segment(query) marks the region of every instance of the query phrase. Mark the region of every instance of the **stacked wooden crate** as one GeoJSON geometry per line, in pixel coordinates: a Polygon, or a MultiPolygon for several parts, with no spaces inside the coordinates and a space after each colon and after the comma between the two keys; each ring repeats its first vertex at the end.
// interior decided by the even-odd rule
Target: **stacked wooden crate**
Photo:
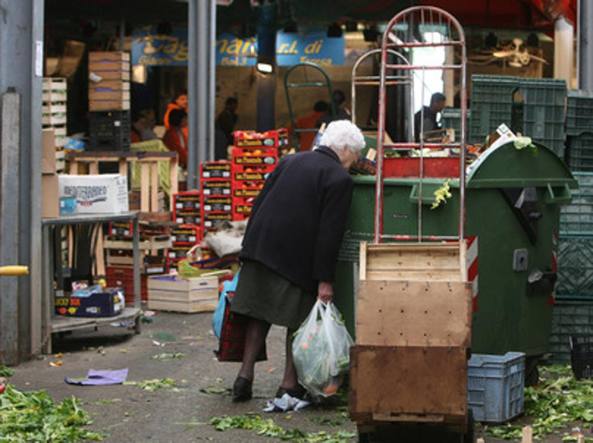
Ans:
{"type": "Polygon", "coordinates": [[[56,173],[63,173],[65,169],[65,158],[63,148],[65,144],[67,132],[66,126],[67,124],[67,80],[64,78],[44,78],[42,97],[43,102],[42,107],[42,123],[43,129],[52,129],[54,136],[56,152],[56,173]]]}
{"type": "Polygon", "coordinates": [[[130,145],[131,122],[130,109],[130,54],[126,52],[90,52],[89,57],[89,98],[90,124],[90,138],[89,149],[93,150],[112,151],[128,150],[130,145]]]}

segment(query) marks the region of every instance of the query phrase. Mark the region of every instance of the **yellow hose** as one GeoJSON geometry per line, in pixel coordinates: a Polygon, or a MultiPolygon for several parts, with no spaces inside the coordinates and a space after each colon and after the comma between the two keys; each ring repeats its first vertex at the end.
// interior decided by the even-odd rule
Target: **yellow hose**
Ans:
{"type": "Polygon", "coordinates": [[[0,266],[0,276],[24,276],[29,274],[29,268],[26,266],[22,266],[15,265],[11,266],[0,266]]]}

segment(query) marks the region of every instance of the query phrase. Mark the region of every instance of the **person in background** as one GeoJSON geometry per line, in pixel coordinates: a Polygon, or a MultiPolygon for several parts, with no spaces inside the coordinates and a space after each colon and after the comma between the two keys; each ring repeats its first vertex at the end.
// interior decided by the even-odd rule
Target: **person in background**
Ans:
{"type": "Polygon", "coordinates": [[[174,151],[178,153],[179,163],[183,168],[187,168],[188,146],[188,139],[184,129],[187,129],[187,116],[186,112],[180,109],[176,109],[171,111],[169,116],[170,126],[165,133],[162,141],[170,151],[174,151]]]}
{"type": "Polygon", "coordinates": [[[301,151],[307,151],[312,149],[316,134],[316,131],[312,131],[320,126],[320,120],[326,115],[329,110],[329,104],[324,101],[317,101],[315,104],[311,113],[296,120],[296,129],[310,129],[310,131],[298,132],[299,142],[301,151]]]}
{"type": "Polygon", "coordinates": [[[237,402],[251,400],[255,361],[263,348],[271,324],[287,327],[285,372],[276,397],[281,398],[285,393],[302,400],[305,392],[299,384],[292,357],[292,336],[313,308],[317,298],[326,303],[332,302],[336,263],[350,208],[353,186],[353,181],[347,170],[358,158],[365,145],[364,138],[359,128],[348,120],[330,122],[321,138],[318,149],[284,157],[266,181],[263,189],[255,201],[245,234],[240,255],[242,262],[237,288],[231,304],[231,311],[247,317],[245,345],[242,365],[233,387],[233,401],[237,402]]]}
{"type": "Polygon", "coordinates": [[[414,134],[416,142],[420,142],[420,135],[422,120],[423,118],[423,125],[422,129],[423,133],[441,129],[437,121],[437,116],[444,108],[446,104],[446,98],[444,94],[440,93],[434,93],[431,97],[430,106],[425,106],[414,115],[414,134]]]}
{"type": "Polygon", "coordinates": [[[340,120],[351,120],[351,115],[349,111],[346,106],[346,96],[342,90],[337,89],[332,92],[332,100],[335,111],[335,115],[333,117],[329,111],[325,116],[320,119],[320,125],[325,123],[326,125],[333,121],[340,120]]]}
{"type": "Polygon", "coordinates": [[[136,143],[144,141],[153,140],[158,138],[154,131],[154,128],[156,124],[156,119],[154,110],[150,109],[143,109],[132,117],[131,134],[131,142],[136,143]]]}
{"type": "Polygon", "coordinates": [[[187,92],[183,91],[170,103],[167,106],[163,120],[166,129],[170,129],[170,115],[173,110],[183,110],[187,115],[188,109],[188,101],[187,92]]]}
{"type": "Polygon", "coordinates": [[[234,144],[233,135],[234,128],[238,121],[238,116],[236,112],[238,105],[238,100],[234,97],[228,97],[225,102],[225,109],[220,113],[216,119],[215,125],[216,129],[220,131],[220,133],[225,135],[227,146],[234,144]]]}

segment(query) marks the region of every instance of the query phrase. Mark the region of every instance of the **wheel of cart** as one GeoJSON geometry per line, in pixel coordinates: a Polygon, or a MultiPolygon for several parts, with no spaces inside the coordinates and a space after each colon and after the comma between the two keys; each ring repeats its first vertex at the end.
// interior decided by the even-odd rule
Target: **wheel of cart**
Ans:
{"type": "MultiPolygon", "coordinates": [[[[456,432],[453,441],[473,441],[473,421],[467,403],[467,362],[471,338],[471,288],[467,280],[466,246],[464,235],[465,191],[465,119],[466,111],[465,66],[466,55],[463,29],[455,18],[441,9],[427,6],[409,8],[396,15],[388,24],[382,39],[379,75],[379,106],[378,111],[374,235],[373,243],[361,242],[359,265],[360,276],[356,304],[356,343],[351,350],[350,415],[359,428],[360,441],[373,441],[378,429],[415,425],[423,429],[450,429],[456,432]],[[409,112],[405,140],[386,143],[387,87],[400,87],[409,97],[410,107],[414,102],[413,78],[424,86],[428,70],[440,70],[460,79],[461,123],[460,140],[457,144],[442,140],[429,142],[424,132],[424,107],[420,116],[420,139],[416,143],[411,136],[414,132],[413,112],[409,112]],[[435,160],[431,152],[442,151],[437,164],[445,164],[446,177],[458,180],[460,189],[459,228],[456,236],[438,237],[423,235],[422,217],[423,209],[422,186],[425,177],[433,177],[435,160]],[[383,230],[383,186],[385,177],[397,176],[402,172],[419,179],[419,189],[415,197],[418,207],[416,236],[384,235],[383,230]],[[449,63],[437,66],[409,64],[406,57],[396,56],[412,49],[445,47],[449,63]],[[448,154],[446,160],[442,160],[442,153],[448,154]]],[[[377,79],[354,76],[357,84],[377,79]]],[[[422,86],[420,95],[423,104],[426,90],[422,86]]]]}
{"type": "Polygon", "coordinates": [[[293,145],[300,147],[300,141],[299,134],[303,133],[312,132],[316,133],[319,128],[297,128],[296,123],[297,123],[290,92],[291,88],[299,90],[317,88],[325,89],[328,97],[328,102],[330,106],[330,114],[332,118],[335,117],[337,111],[333,99],[333,90],[331,81],[329,77],[322,67],[314,63],[308,62],[304,62],[295,65],[288,69],[284,78],[284,87],[292,130],[293,145]]]}

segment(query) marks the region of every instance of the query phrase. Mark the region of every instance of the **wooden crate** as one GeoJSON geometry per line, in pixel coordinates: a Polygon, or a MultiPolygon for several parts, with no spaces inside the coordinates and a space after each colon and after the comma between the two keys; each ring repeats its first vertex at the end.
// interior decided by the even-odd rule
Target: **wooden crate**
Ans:
{"type": "Polygon", "coordinates": [[[455,281],[462,282],[467,281],[467,274],[465,260],[465,242],[435,243],[436,242],[418,243],[372,244],[361,242],[360,251],[360,280],[394,280],[417,281],[455,281]]]}
{"type": "Polygon", "coordinates": [[[183,279],[176,275],[170,275],[166,276],[157,276],[149,277],[148,282],[148,307],[149,309],[191,313],[204,312],[212,312],[215,308],[218,302],[218,292],[219,282],[218,277],[203,277],[187,279],[183,279]]]}
{"type": "Polygon", "coordinates": [[[439,347],[431,348],[410,346],[396,347],[357,346],[351,348],[350,391],[350,416],[359,424],[366,424],[374,422],[424,422],[456,424],[463,428],[466,424],[467,408],[467,368],[465,348],[455,347],[439,347]]]}
{"type": "Polygon", "coordinates": [[[371,424],[379,422],[430,422],[465,427],[467,422],[467,349],[470,345],[471,333],[471,285],[466,281],[465,242],[459,243],[437,243],[361,244],[360,259],[360,282],[357,295],[356,314],[356,345],[351,352],[351,386],[350,409],[351,417],[359,424],[371,424]]]}
{"type": "Polygon", "coordinates": [[[356,343],[365,346],[384,346],[469,347],[471,335],[471,284],[459,282],[361,281],[356,305],[356,343]]]}

